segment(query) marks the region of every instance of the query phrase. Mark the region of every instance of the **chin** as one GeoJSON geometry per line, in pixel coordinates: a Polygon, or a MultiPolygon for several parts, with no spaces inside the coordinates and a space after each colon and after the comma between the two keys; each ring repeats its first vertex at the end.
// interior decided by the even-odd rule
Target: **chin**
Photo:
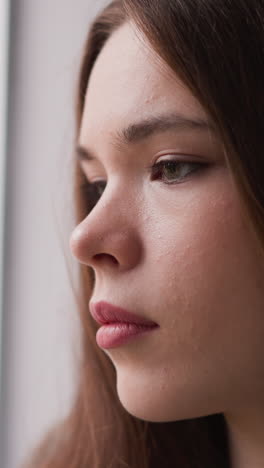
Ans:
{"type": "Polygon", "coordinates": [[[177,401],[174,397],[173,401],[168,401],[165,396],[163,397],[158,389],[153,388],[146,392],[142,387],[138,385],[134,387],[128,385],[128,381],[124,382],[119,378],[117,381],[117,389],[118,397],[125,410],[133,416],[139,419],[150,422],[166,422],[195,417],[192,411],[190,413],[190,406],[187,411],[183,411],[186,405],[182,405],[182,401],[178,406],[177,401]]]}
{"type": "Polygon", "coordinates": [[[207,393],[204,388],[200,389],[190,384],[179,386],[179,384],[171,387],[165,383],[158,383],[156,379],[149,380],[142,374],[132,378],[126,371],[124,373],[117,371],[117,393],[120,401],[125,410],[133,416],[139,419],[150,422],[169,422],[188,419],[192,419],[206,416],[217,413],[221,413],[223,409],[219,401],[209,401],[207,393]]]}
{"type": "Polygon", "coordinates": [[[134,398],[129,398],[128,396],[118,392],[119,399],[122,405],[127,412],[138,419],[149,422],[157,422],[157,423],[178,421],[198,418],[222,412],[220,410],[216,411],[196,410],[192,407],[185,408],[187,407],[185,405],[177,404],[176,400],[170,405],[168,405],[161,400],[157,401],[155,398],[151,400],[142,398],[137,400],[134,398]]]}

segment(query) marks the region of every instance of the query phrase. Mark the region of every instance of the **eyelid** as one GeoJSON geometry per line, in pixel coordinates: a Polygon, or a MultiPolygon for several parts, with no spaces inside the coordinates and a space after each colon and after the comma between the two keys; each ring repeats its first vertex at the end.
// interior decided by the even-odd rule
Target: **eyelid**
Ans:
{"type": "Polygon", "coordinates": [[[169,150],[165,153],[159,154],[154,156],[151,162],[151,166],[161,161],[170,159],[174,161],[191,162],[209,163],[208,158],[195,154],[186,154],[182,152],[174,152],[169,150]]]}
{"type": "Polygon", "coordinates": [[[82,167],[82,173],[84,181],[85,184],[85,182],[91,184],[99,182],[102,182],[106,180],[106,178],[104,174],[102,175],[96,175],[96,172],[98,171],[89,171],[89,173],[86,169],[86,172],[82,167]]]}

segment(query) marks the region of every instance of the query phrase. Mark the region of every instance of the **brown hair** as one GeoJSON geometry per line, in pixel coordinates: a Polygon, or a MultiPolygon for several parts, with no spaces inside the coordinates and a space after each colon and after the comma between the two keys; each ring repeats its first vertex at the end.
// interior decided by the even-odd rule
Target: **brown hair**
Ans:
{"type": "MultiPolygon", "coordinates": [[[[264,120],[262,115],[264,107],[263,78],[264,74],[264,3],[257,0],[162,0],[114,0],[94,19],[85,44],[79,78],[76,113],[76,135],[77,139],[84,106],[84,99],[90,74],[96,59],[110,35],[126,21],[132,20],[159,55],[184,82],[212,118],[224,144],[227,161],[241,196],[248,222],[253,229],[263,254],[264,224],[264,165],[263,150],[264,120]]],[[[161,423],[141,421],[126,412],[117,396],[115,370],[110,360],[95,342],[96,327],[87,310],[94,283],[93,269],[80,264],[79,288],[77,294],[82,330],[82,353],[76,397],[69,415],[48,433],[41,445],[37,447],[25,468],[157,468],[162,466],[185,468],[229,468],[231,463],[228,442],[228,431],[223,413],[193,419],[161,423]]],[[[87,215],[87,202],[81,189],[85,177],[76,162],[74,177],[74,187],[77,225],[87,215]]]]}

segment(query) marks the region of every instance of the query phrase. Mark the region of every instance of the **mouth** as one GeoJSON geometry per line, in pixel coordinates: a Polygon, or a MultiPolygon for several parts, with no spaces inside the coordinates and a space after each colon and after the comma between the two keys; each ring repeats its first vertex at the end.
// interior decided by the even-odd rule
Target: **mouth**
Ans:
{"type": "Polygon", "coordinates": [[[98,346],[105,349],[114,348],[124,344],[138,337],[140,337],[160,327],[156,322],[151,321],[144,317],[140,316],[125,309],[115,306],[104,301],[102,301],[95,303],[90,303],[90,311],[92,316],[98,324],[104,325],[97,330],[96,339],[98,346]]]}
{"type": "Polygon", "coordinates": [[[147,327],[153,327],[159,325],[155,322],[135,313],[122,308],[111,304],[105,301],[101,301],[96,303],[90,303],[90,311],[92,316],[96,322],[102,325],[106,325],[120,323],[132,324],[141,325],[147,327]]]}

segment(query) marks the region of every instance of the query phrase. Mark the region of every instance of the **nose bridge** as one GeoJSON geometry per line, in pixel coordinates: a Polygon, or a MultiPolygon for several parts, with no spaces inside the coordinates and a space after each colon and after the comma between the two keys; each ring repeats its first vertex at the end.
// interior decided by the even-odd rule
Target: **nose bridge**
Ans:
{"type": "Polygon", "coordinates": [[[118,232],[120,227],[128,227],[130,223],[136,216],[137,207],[135,201],[135,191],[132,190],[128,184],[123,183],[121,184],[117,182],[112,184],[113,185],[108,184],[99,200],[92,210],[83,221],[90,228],[97,229],[102,237],[106,229],[107,234],[118,232]]]}
{"type": "Polygon", "coordinates": [[[122,190],[118,184],[114,187],[107,187],[99,200],[93,209],[79,225],[74,230],[71,236],[70,242],[70,246],[73,253],[81,263],[93,266],[96,264],[95,259],[101,254],[106,254],[116,258],[115,259],[119,263],[131,264],[138,260],[141,249],[141,244],[137,222],[137,209],[135,193],[126,186],[124,184],[122,190]]]}

